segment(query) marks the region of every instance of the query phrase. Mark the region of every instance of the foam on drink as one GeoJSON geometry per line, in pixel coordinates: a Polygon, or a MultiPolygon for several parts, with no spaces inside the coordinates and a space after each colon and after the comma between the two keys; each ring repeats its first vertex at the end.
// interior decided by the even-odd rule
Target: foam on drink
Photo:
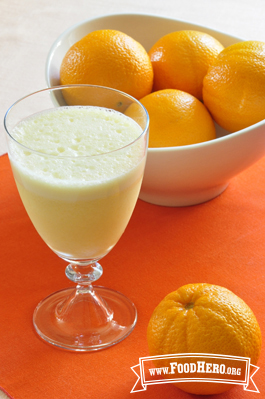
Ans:
{"type": "Polygon", "coordinates": [[[21,122],[12,132],[13,137],[20,143],[32,150],[52,156],[42,158],[29,150],[16,147],[16,156],[21,166],[25,167],[31,175],[37,172],[37,179],[44,178],[63,180],[67,183],[95,182],[115,176],[123,171],[130,170],[135,164],[140,155],[138,146],[129,148],[117,157],[119,161],[108,163],[117,155],[108,153],[126,146],[138,138],[141,133],[141,127],[131,119],[116,111],[94,107],[61,107],[57,109],[44,112],[30,117],[21,122]],[[95,157],[97,154],[107,153],[104,157],[95,157]],[[72,157],[63,162],[61,157],[72,157]],[[92,157],[86,159],[76,158],[83,156],[92,157]]]}

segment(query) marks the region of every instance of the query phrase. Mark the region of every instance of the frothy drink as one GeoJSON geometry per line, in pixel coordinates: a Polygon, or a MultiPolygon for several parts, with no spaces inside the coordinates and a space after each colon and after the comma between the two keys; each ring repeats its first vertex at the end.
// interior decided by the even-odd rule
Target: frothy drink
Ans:
{"type": "Polygon", "coordinates": [[[144,159],[143,154],[145,150],[143,141],[137,139],[143,131],[136,122],[119,112],[97,107],[58,107],[32,116],[22,121],[13,129],[12,134],[17,143],[13,142],[10,160],[18,189],[25,207],[35,227],[42,238],[59,256],[69,259],[98,259],[105,255],[116,243],[124,231],[133,211],[139,193],[144,167],[144,159]]]}

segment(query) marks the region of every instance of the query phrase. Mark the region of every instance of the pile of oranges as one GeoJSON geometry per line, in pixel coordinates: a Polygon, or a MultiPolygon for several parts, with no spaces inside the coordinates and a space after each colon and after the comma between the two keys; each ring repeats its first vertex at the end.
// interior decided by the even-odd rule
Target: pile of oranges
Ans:
{"type": "Polygon", "coordinates": [[[256,41],[239,42],[226,48],[211,35],[201,32],[188,30],[169,33],[158,40],[147,53],[143,46],[131,37],[119,31],[106,29],[91,32],[71,47],[66,54],[61,65],[60,84],[93,84],[111,87],[129,94],[141,101],[148,111],[150,118],[150,132],[149,147],[166,147],[192,144],[214,139],[216,135],[214,121],[229,132],[234,132],[265,119],[265,43],[256,41]]]}

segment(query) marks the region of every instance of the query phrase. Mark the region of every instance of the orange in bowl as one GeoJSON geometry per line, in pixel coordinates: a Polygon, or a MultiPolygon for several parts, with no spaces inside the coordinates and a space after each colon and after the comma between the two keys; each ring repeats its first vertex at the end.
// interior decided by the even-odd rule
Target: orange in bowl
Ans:
{"type": "Polygon", "coordinates": [[[224,47],[219,41],[212,36],[203,32],[191,30],[180,30],[168,34],[160,38],[152,47],[149,52],[154,71],[154,91],[169,88],[177,89],[188,92],[202,101],[202,89],[203,79],[207,72],[208,68],[219,53],[224,47]]]}
{"type": "Polygon", "coordinates": [[[153,83],[153,71],[150,59],[144,47],[130,36],[117,30],[103,29],[91,32],[73,45],[66,53],[62,61],[60,69],[60,84],[64,85],[69,84],[90,84],[110,87],[124,92],[138,99],[146,95],[151,92],[153,83]]]}
{"type": "Polygon", "coordinates": [[[227,47],[219,54],[214,62],[209,68],[203,82],[203,97],[204,103],[210,111],[216,122],[223,128],[231,132],[235,132],[250,126],[265,119],[265,43],[258,41],[246,41],[237,43],[227,47]]]}
{"type": "Polygon", "coordinates": [[[212,118],[204,105],[195,97],[183,91],[171,89],[166,89],[151,93],[140,100],[148,112],[150,119],[149,148],[170,147],[188,145],[202,142],[214,139],[216,136],[215,127],[212,118]]]}

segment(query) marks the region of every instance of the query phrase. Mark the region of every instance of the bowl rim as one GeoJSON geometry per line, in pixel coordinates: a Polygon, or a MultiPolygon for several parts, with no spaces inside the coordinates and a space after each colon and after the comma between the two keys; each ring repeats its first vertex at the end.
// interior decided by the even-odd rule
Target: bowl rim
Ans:
{"type": "Polygon", "coordinates": [[[240,41],[246,40],[236,36],[231,35],[223,31],[212,28],[208,26],[201,25],[188,20],[173,18],[166,16],[154,14],[135,12],[131,13],[129,12],[125,13],[124,11],[120,13],[113,13],[103,14],[90,18],[83,19],[67,28],[55,39],[52,46],[59,41],[60,38],[66,35],[78,27],[86,24],[90,22],[99,20],[111,17],[149,17],[162,20],[174,21],[199,27],[204,28],[213,32],[227,36],[229,36],[240,41]]]}
{"type": "Polygon", "coordinates": [[[242,136],[243,135],[254,129],[258,128],[263,125],[265,125],[265,119],[263,119],[263,120],[243,129],[239,130],[235,132],[228,133],[224,136],[220,137],[216,137],[216,138],[211,140],[193,144],[189,144],[181,146],[163,147],[156,147],[158,148],[150,147],[149,146],[148,151],[155,153],[158,152],[164,152],[183,151],[188,150],[186,151],[192,150],[195,148],[202,147],[207,148],[205,147],[213,146],[217,143],[231,139],[231,136],[234,137],[242,136]]]}
{"type": "Polygon", "coordinates": [[[55,49],[60,45],[61,40],[71,32],[80,27],[92,22],[107,18],[116,17],[145,17],[158,19],[178,22],[191,25],[198,28],[203,28],[210,31],[230,37],[239,41],[245,40],[236,36],[230,35],[222,31],[198,24],[192,22],[187,20],[183,20],[160,15],[144,13],[126,13],[120,12],[122,13],[115,13],[105,14],[99,15],[95,17],[87,19],[84,19],[74,24],[66,29],[56,38],[51,46],[49,51],[47,55],[45,66],[45,74],[47,86],[49,83],[49,74],[48,74],[50,62],[55,49]]]}
{"type": "MultiPolygon", "coordinates": [[[[160,20],[176,22],[191,25],[196,29],[205,29],[215,33],[230,37],[236,40],[241,41],[246,40],[235,36],[231,35],[222,31],[206,26],[191,22],[192,21],[178,19],[160,15],[145,13],[126,13],[122,12],[118,13],[103,14],[92,18],[82,20],[69,27],[61,33],[53,43],[47,55],[45,66],[45,78],[47,87],[50,87],[50,68],[52,57],[55,51],[60,45],[63,39],[76,29],[93,22],[109,18],[122,17],[144,17],[153,18],[160,20]]],[[[250,126],[235,132],[229,132],[225,135],[208,141],[180,146],[164,147],[148,147],[148,152],[152,153],[188,151],[203,147],[203,148],[216,145],[220,142],[228,140],[232,138],[246,134],[254,128],[258,128],[263,125],[265,125],[265,119],[250,126]]]]}

